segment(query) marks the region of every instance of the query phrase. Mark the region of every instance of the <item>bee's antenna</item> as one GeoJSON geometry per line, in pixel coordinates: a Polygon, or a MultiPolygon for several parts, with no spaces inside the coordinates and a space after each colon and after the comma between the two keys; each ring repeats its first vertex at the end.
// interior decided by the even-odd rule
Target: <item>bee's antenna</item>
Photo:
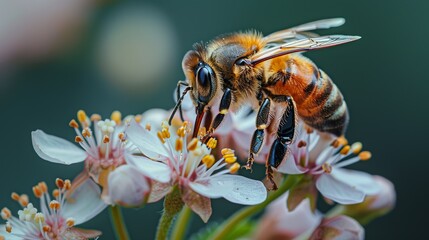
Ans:
{"type": "Polygon", "coordinates": [[[183,114],[181,107],[181,104],[184,98],[188,91],[192,89],[192,87],[188,86],[189,85],[185,82],[179,81],[176,92],[177,94],[178,99],[176,104],[171,114],[169,119],[168,124],[171,125],[172,120],[177,110],[179,109],[180,117],[182,121],[184,121],[183,114]],[[181,96],[180,95],[180,85],[184,85],[187,86],[184,90],[181,96]]]}

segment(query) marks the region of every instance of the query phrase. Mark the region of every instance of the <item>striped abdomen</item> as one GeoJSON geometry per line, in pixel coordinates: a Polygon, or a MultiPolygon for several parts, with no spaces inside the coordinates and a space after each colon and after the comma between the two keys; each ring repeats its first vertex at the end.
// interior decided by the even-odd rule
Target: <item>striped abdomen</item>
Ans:
{"type": "Polygon", "coordinates": [[[267,80],[264,87],[273,95],[289,95],[293,97],[297,107],[299,117],[308,125],[318,130],[331,133],[340,136],[345,132],[349,118],[346,104],[340,91],[327,74],[322,71],[312,62],[308,59],[300,55],[292,55],[273,60],[270,64],[266,78],[267,80]]]}

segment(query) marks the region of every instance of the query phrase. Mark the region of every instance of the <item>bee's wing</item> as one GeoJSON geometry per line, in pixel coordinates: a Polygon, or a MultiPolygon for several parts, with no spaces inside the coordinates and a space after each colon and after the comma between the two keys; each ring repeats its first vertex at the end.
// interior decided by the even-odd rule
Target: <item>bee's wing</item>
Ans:
{"type": "Polygon", "coordinates": [[[346,22],[344,18],[332,18],[330,19],[325,19],[307,23],[287,29],[276,32],[273,33],[264,37],[264,40],[268,43],[288,40],[289,39],[298,38],[307,35],[305,32],[314,30],[319,29],[327,29],[333,27],[337,27],[342,25],[346,22]]]}
{"type": "Polygon", "coordinates": [[[277,57],[293,53],[309,51],[319,49],[326,48],[350,42],[355,41],[362,38],[358,36],[336,35],[329,35],[325,36],[318,37],[301,39],[289,42],[282,44],[275,45],[264,49],[251,57],[251,64],[254,65],[267,60],[277,57]]]}

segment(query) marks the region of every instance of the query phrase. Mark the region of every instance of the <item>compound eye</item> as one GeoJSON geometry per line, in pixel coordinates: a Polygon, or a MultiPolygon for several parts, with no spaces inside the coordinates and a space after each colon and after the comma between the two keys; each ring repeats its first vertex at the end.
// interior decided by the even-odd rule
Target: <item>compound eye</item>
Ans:
{"type": "Polygon", "coordinates": [[[196,73],[195,74],[197,83],[198,99],[201,102],[207,104],[210,100],[213,94],[214,89],[215,91],[214,75],[213,71],[209,65],[200,62],[197,67],[196,73]]]}
{"type": "Polygon", "coordinates": [[[240,58],[234,63],[239,66],[243,66],[250,65],[250,60],[246,58],[240,58]]]}
{"type": "Polygon", "coordinates": [[[211,75],[209,69],[205,66],[201,67],[200,67],[197,72],[197,79],[199,86],[205,88],[209,87],[209,86],[211,82],[211,75]]]}

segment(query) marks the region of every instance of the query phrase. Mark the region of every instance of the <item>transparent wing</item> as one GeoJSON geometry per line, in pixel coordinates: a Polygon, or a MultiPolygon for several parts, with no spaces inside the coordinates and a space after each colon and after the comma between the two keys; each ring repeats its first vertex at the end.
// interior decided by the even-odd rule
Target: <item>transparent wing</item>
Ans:
{"type": "Polygon", "coordinates": [[[266,48],[252,56],[251,60],[251,64],[254,65],[267,60],[277,57],[293,53],[309,51],[319,49],[326,48],[351,42],[362,38],[358,36],[336,35],[329,35],[327,36],[316,37],[310,38],[306,38],[293,41],[271,47],[266,48]]]}
{"type": "Polygon", "coordinates": [[[325,19],[307,23],[287,29],[276,32],[273,33],[264,37],[264,40],[268,43],[274,42],[285,41],[296,38],[304,37],[308,35],[313,35],[317,36],[317,34],[311,33],[307,33],[305,32],[320,29],[326,29],[343,25],[345,22],[345,18],[332,18],[330,19],[325,19]]]}

